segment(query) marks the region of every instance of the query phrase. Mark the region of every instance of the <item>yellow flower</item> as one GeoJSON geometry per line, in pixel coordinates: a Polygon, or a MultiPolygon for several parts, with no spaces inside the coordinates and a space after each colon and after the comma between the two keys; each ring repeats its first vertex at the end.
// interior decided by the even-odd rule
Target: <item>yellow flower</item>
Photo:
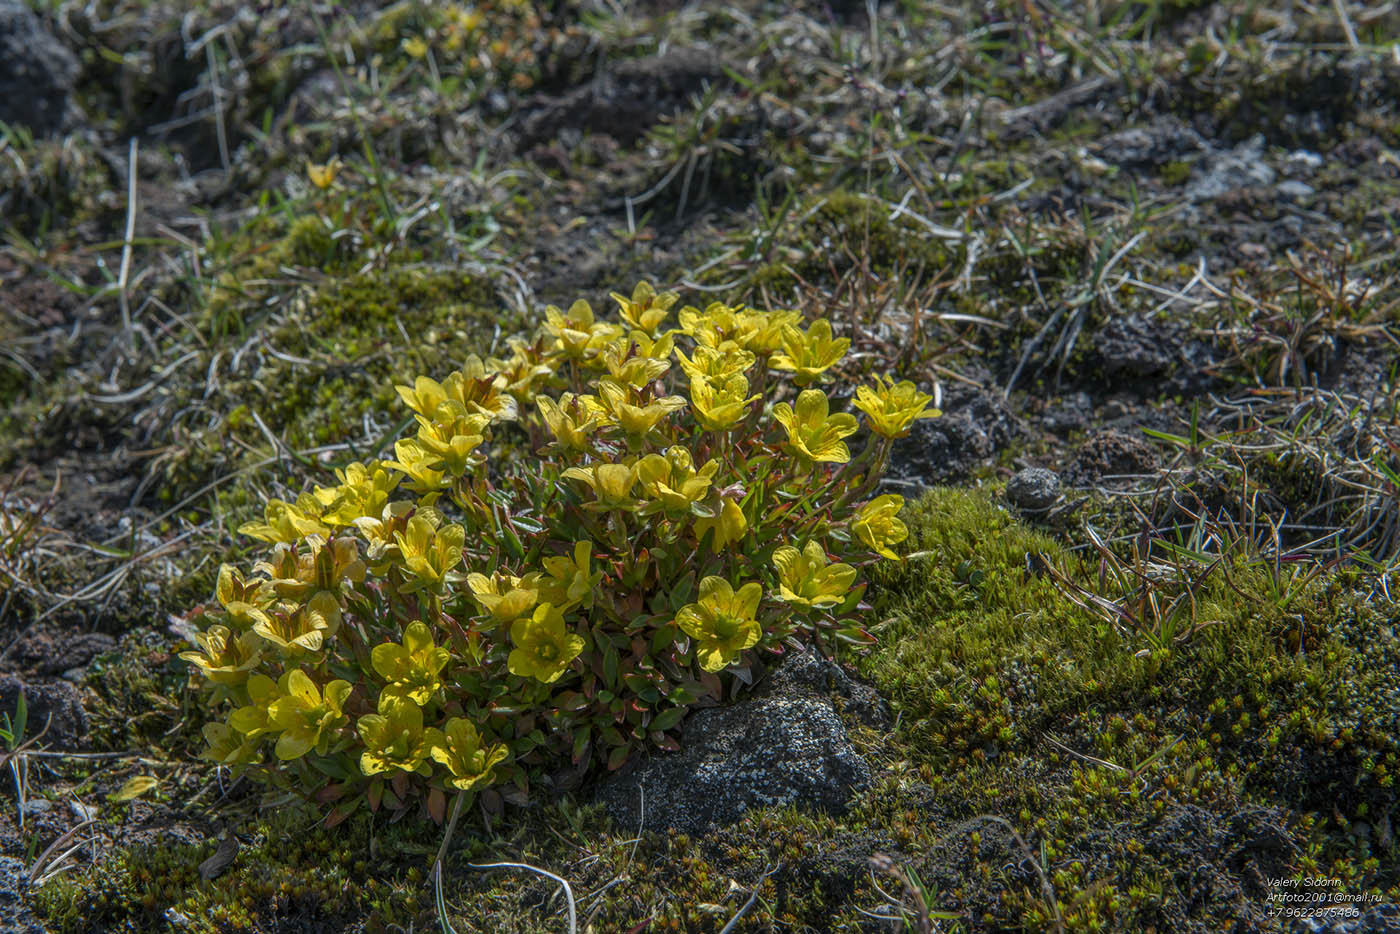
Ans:
{"type": "Polygon", "coordinates": [[[269,581],[263,580],[247,581],[239,570],[225,563],[220,569],[216,589],[217,600],[225,610],[224,621],[234,633],[245,633],[260,622],[265,622],[267,618],[265,611],[274,602],[276,595],[269,581]]]}
{"type": "Polygon", "coordinates": [[[308,535],[328,535],[331,529],[321,521],[322,505],[310,494],[301,494],[295,504],[275,499],[269,500],[264,507],[264,523],[248,522],[239,527],[239,533],[270,543],[285,542],[289,543],[298,541],[308,535]]]}
{"type": "Polygon", "coordinates": [[[250,673],[261,661],[262,640],[257,634],[250,631],[243,632],[236,636],[225,626],[213,625],[207,631],[196,634],[195,638],[202,651],[187,651],[179,653],[180,658],[193,664],[212,682],[220,685],[235,686],[247,682],[250,673]]]}
{"type": "Polygon", "coordinates": [[[779,598],[795,605],[822,607],[838,604],[845,598],[857,574],[855,568],[843,563],[829,564],[825,550],[815,541],[810,541],[802,551],[792,546],[782,546],[775,551],[772,561],[778,572],[779,598]]]}
{"type": "Polygon", "coordinates": [[[430,773],[431,767],[424,761],[429,754],[431,744],[436,738],[433,731],[424,731],[422,709],[409,698],[387,692],[379,697],[378,713],[361,716],[355,725],[366,747],[361,755],[360,765],[363,775],[368,776],[395,769],[407,772],[430,773]]]}
{"type": "Polygon", "coordinates": [[[559,444],[570,450],[587,450],[589,442],[589,433],[599,425],[599,420],[584,403],[573,394],[565,392],[558,401],[544,395],[535,395],[534,400],[547,426],[559,444]]]}
{"type": "Polygon", "coordinates": [[[772,356],[772,364],[775,368],[794,372],[794,382],[799,386],[805,386],[840,359],[850,346],[849,338],[833,339],[831,324],[825,319],[820,319],[813,323],[805,334],[793,325],[783,327],[782,336],[783,353],[772,356]]]}
{"type": "Polygon", "coordinates": [[[290,609],[284,608],[275,609],[253,627],[252,631],[277,647],[290,658],[320,651],[326,639],[335,635],[341,623],[341,609],[335,597],[328,592],[322,591],[313,596],[307,604],[290,609]]]}
{"type": "Polygon", "coordinates": [[[379,517],[364,517],[355,521],[355,525],[367,541],[367,557],[373,562],[395,561],[400,559],[396,535],[406,530],[408,521],[418,507],[410,502],[401,501],[387,504],[383,509],[379,517]]]}
{"type": "Polygon", "coordinates": [[[463,415],[484,415],[489,420],[509,420],[515,418],[517,411],[515,399],[506,392],[508,384],[506,379],[499,371],[501,364],[495,359],[487,361],[475,354],[469,354],[461,369],[453,372],[441,383],[425,376],[418,376],[413,387],[399,385],[395,387],[400,396],[420,418],[434,421],[442,417],[450,420],[463,415]],[[439,410],[444,403],[455,403],[465,411],[460,413],[455,408],[440,416],[439,410]]]}
{"type": "Polygon", "coordinates": [[[586,608],[593,607],[593,589],[603,577],[601,572],[591,573],[592,541],[580,540],[575,543],[571,555],[543,557],[541,561],[547,576],[540,584],[541,598],[551,603],[564,613],[577,604],[586,608]]]}
{"type": "Polygon", "coordinates": [[[359,557],[356,542],[350,538],[337,538],[327,542],[319,536],[309,536],[305,539],[309,550],[303,554],[292,545],[282,544],[275,546],[270,558],[255,563],[253,571],[268,575],[270,586],[280,597],[297,602],[303,602],[319,591],[327,591],[335,595],[342,589],[342,582],[358,582],[364,579],[367,569],[359,557]]]}
{"type": "Polygon", "coordinates": [[[723,378],[722,382],[714,382],[704,377],[691,380],[691,409],[701,427],[708,431],[724,431],[734,426],[746,416],[748,405],[757,399],[758,395],[746,396],[749,386],[746,378],[740,374],[734,374],[723,378]]]}
{"type": "Polygon", "coordinates": [[[851,529],[859,539],[873,550],[890,559],[898,560],[899,556],[888,547],[903,541],[908,537],[908,529],[897,516],[904,504],[903,497],[893,494],[885,494],[867,503],[851,521],[851,529]]]}
{"type": "Polygon", "coordinates": [[[509,338],[508,343],[511,349],[511,357],[499,366],[498,375],[505,381],[505,389],[517,402],[517,407],[532,397],[536,383],[552,374],[553,369],[544,362],[539,343],[529,344],[519,338],[509,338]]]}
{"type": "Polygon", "coordinates": [[[327,499],[327,509],[321,520],[331,525],[343,527],[353,526],[358,519],[365,517],[378,517],[387,503],[389,496],[398,485],[399,478],[380,461],[372,461],[367,464],[356,462],[335,470],[340,483],[336,488],[316,488],[315,496],[327,499]]]}
{"type": "Polygon", "coordinates": [[[566,479],[583,480],[593,491],[597,500],[588,507],[602,509],[626,509],[636,505],[631,493],[637,479],[636,466],[630,464],[596,463],[587,467],[574,467],[566,470],[560,475],[566,479]]]}
{"type": "Polygon", "coordinates": [[[229,725],[252,741],[278,729],[271,719],[270,708],[281,695],[278,684],[265,674],[254,674],[248,680],[246,688],[250,703],[234,710],[229,719],[229,725]]]}
{"type": "Polygon", "coordinates": [[[654,339],[643,332],[633,330],[628,337],[635,352],[634,359],[641,359],[667,362],[669,367],[669,360],[675,348],[675,337],[674,332],[668,332],[654,339]]]}
{"type": "Polygon", "coordinates": [[[736,309],[714,301],[702,312],[692,307],[683,308],[677,316],[681,331],[695,340],[697,344],[720,350],[734,350],[742,348],[736,338],[740,329],[739,319],[736,313],[736,309]]]}
{"type": "Polygon", "coordinates": [[[491,577],[473,571],[466,579],[475,599],[492,618],[499,622],[510,623],[529,612],[537,603],[540,593],[537,573],[528,574],[523,578],[497,573],[491,577]]]}
{"type": "Polygon", "coordinates": [[[779,403],[772,408],[774,416],[787,432],[789,449],[806,463],[826,462],[845,463],[850,460],[850,452],[843,439],[858,430],[858,424],[854,416],[843,413],[829,416],[829,402],[824,392],[816,389],[808,389],[799,394],[795,410],[786,403],[779,403]]]}
{"type": "Polygon", "coordinates": [[[504,743],[486,744],[473,724],[466,719],[454,717],[448,720],[443,731],[434,733],[431,754],[432,758],[446,767],[452,777],[447,781],[455,788],[466,791],[491,782],[493,768],[506,758],[508,753],[504,743]]]}
{"type": "Polygon", "coordinates": [[[481,13],[472,8],[465,8],[457,4],[453,4],[448,7],[448,16],[457,30],[468,33],[474,31],[481,25],[483,18],[481,13]]]}
{"type": "Polygon", "coordinates": [[[286,761],[299,758],[314,748],[320,756],[326,753],[333,733],[348,721],[341,708],[351,691],[351,685],[343,680],[333,680],[326,684],[324,693],[299,667],[283,675],[280,685],[283,694],[269,705],[269,720],[281,733],[273,751],[278,759],[286,761]]]}
{"type": "Polygon", "coordinates": [[[738,340],[746,349],[758,355],[770,355],[781,348],[784,328],[788,326],[795,326],[801,322],[801,313],[794,311],[778,311],[766,312],[749,309],[744,309],[738,313],[737,319],[739,335],[738,340]]]}
{"type": "Polygon", "coordinates": [[[508,381],[501,371],[503,364],[494,358],[484,360],[474,352],[466,357],[460,370],[450,374],[443,385],[448,397],[462,403],[469,413],[487,415],[492,421],[513,420],[517,415],[517,404],[515,399],[508,391],[508,381]]]}
{"type": "Polygon", "coordinates": [[[442,384],[426,376],[419,376],[412,387],[397,384],[394,389],[416,415],[431,419],[439,406],[449,398],[446,390],[442,384]]]}
{"type": "Polygon", "coordinates": [[[546,313],[545,331],[557,341],[558,349],[571,359],[582,360],[603,344],[617,336],[619,329],[615,326],[596,321],[590,305],[585,300],[578,300],[570,308],[567,315],[555,306],[547,306],[546,313]]]}
{"type": "Polygon", "coordinates": [[[687,358],[683,352],[676,350],[676,356],[692,384],[696,379],[709,380],[722,384],[732,375],[745,373],[757,360],[752,352],[742,349],[720,350],[699,344],[695,349],[693,358],[687,358]]]}
{"type": "Polygon", "coordinates": [[[720,505],[713,516],[698,518],[695,523],[697,543],[701,542],[708,531],[713,530],[712,549],[716,554],[733,542],[740,540],[748,530],[747,520],[741,508],[731,499],[722,497],[720,505]]]}
{"type": "Polygon", "coordinates": [[[919,391],[911,381],[903,381],[897,384],[887,377],[882,383],[877,375],[875,388],[861,386],[857,388],[855,406],[866,413],[872,431],[887,438],[901,438],[907,436],[914,420],[938,417],[941,413],[937,409],[925,410],[933,397],[919,391]]]}
{"type": "Polygon", "coordinates": [[[247,581],[240,570],[229,564],[222,564],[219,571],[216,588],[216,597],[221,606],[229,608],[236,603],[261,608],[271,605],[274,599],[274,594],[266,581],[261,580],[247,581]]]}
{"type": "Polygon", "coordinates": [[[709,575],[700,582],[700,600],[683,607],[676,615],[676,625],[696,641],[696,656],[705,672],[719,671],[735,661],[741,652],[755,645],[761,637],[761,628],[755,617],[762,592],[760,584],[752,582],[743,585],[736,593],[726,579],[709,575]]]}
{"type": "Polygon", "coordinates": [[[254,761],[260,757],[257,751],[258,743],[256,739],[247,737],[233,728],[227,723],[214,721],[205,724],[201,731],[207,746],[199,757],[215,763],[234,766],[254,761]]]}
{"type": "Polygon", "coordinates": [[[406,627],[401,644],[385,643],[374,646],[371,653],[372,664],[376,672],[388,682],[384,692],[405,696],[420,706],[425,705],[441,685],[439,674],[451,657],[451,653],[444,647],[436,646],[427,625],[421,621],[413,621],[406,627]]]}
{"type": "Polygon", "coordinates": [[[624,433],[632,444],[638,444],[670,413],[685,407],[687,400],[678,396],[669,396],[651,400],[643,404],[635,390],[607,378],[598,382],[599,394],[612,420],[624,433]]]}
{"type": "Polygon", "coordinates": [[[328,189],[334,183],[342,165],[341,161],[338,157],[334,157],[326,163],[322,164],[313,163],[308,161],[306,165],[306,171],[309,179],[316,188],[323,190],[328,189]]]}
{"type": "Polygon", "coordinates": [[[432,420],[415,415],[420,427],[416,436],[417,447],[424,453],[420,464],[433,468],[442,467],[448,476],[461,477],[477,464],[476,449],[484,442],[484,432],[491,417],[481,413],[470,413],[463,404],[454,400],[441,402],[432,420]]]}
{"type": "Polygon", "coordinates": [[[668,315],[670,307],[677,301],[678,295],[673,292],[656,293],[652,285],[645,280],[635,285],[630,300],[615,291],[609,295],[619,304],[619,317],[632,328],[640,331],[650,336],[654,335],[668,315]]]}
{"type": "Polygon", "coordinates": [[[509,672],[522,677],[531,677],[544,683],[552,683],[560,677],[568,666],[583,650],[585,643],[583,638],[567,631],[562,613],[547,602],[535,609],[532,618],[518,620],[511,626],[510,637],[515,646],[509,654],[507,661],[509,672]]]}
{"type": "Polygon", "coordinates": [[[645,514],[663,509],[674,513],[684,512],[707,495],[713,478],[718,471],[719,463],[712,459],[698,471],[694,469],[690,452],[682,446],[671,446],[664,454],[649,454],[638,463],[637,470],[644,492],[654,501],[643,508],[645,514]]]}
{"type": "Polygon", "coordinates": [[[423,38],[416,36],[404,38],[401,42],[401,46],[406,53],[411,57],[417,60],[425,58],[428,53],[429,49],[428,45],[423,38]]]}
{"type": "Polygon", "coordinates": [[[405,566],[418,580],[405,586],[411,591],[422,587],[437,588],[444,584],[449,572],[461,562],[466,532],[463,526],[454,524],[439,526],[439,516],[422,510],[407,521],[406,531],[395,535],[405,566]]]}
{"type": "Polygon", "coordinates": [[[670,370],[669,355],[654,356],[641,352],[633,354],[633,346],[641,346],[640,342],[646,342],[648,349],[654,350],[665,340],[653,342],[641,332],[633,331],[631,337],[615,339],[603,347],[599,357],[614,381],[626,387],[641,389],[665,375],[670,370]]]}
{"type": "Polygon", "coordinates": [[[443,463],[442,458],[427,448],[417,439],[404,439],[395,442],[396,460],[386,462],[386,466],[402,472],[412,481],[408,484],[410,490],[428,495],[428,502],[434,501],[438,492],[445,487],[444,470],[436,469],[443,463]]]}

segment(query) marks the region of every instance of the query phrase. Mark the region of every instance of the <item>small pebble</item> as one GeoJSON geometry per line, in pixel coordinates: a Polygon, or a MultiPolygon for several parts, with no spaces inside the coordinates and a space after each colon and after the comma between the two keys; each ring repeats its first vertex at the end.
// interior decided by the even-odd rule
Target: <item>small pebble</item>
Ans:
{"type": "Polygon", "coordinates": [[[52,802],[46,799],[40,798],[32,798],[25,801],[23,807],[24,817],[31,819],[38,817],[48,812],[52,807],[52,802]]]}
{"type": "Polygon", "coordinates": [[[1033,467],[1021,470],[1007,483],[1006,492],[1008,500],[1014,505],[1022,509],[1033,511],[1043,511],[1053,505],[1060,495],[1061,484],[1058,474],[1045,468],[1033,467]]]}

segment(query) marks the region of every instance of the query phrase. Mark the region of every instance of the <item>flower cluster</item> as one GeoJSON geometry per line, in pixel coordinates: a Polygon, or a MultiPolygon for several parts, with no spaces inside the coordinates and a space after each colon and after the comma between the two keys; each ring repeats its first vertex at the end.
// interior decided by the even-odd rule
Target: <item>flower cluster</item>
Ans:
{"type": "Polygon", "coordinates": [[[722,699],[788,651],[834,639],[863,642],[860,570],[906,538],[899,496],[870,496],[891,444],[929,411],[930,397],[909,383],[880,380],[858,389],[854,403],[870,432],[856,455],[860,419],[834,408],[819,384],[849,348],[824,319],[805,324],[800,313],[720,305],[671,311],[678,297],[641,284],[628,296],[615,294],[618,321],[601,320],[586,302],[547,310],[536,335],[512,341],[507,359],[467,357],[459,371],[397,387],[417,426],[395,443],[393,458],[339,468],[335,484],[267,503],[263,519],[240,530],[269,546],[249,575],[227,565],[220,572],[215,602],[190,614],[199,627],[187,652],[193,678],[228,715],[206,725],[207,757],[334,806],[337,819],[357,807],[419,808],[440,822],[449,795],[479,791],[515,802],[596,762],[614,768],[641,747],[676,748],[675,728],[696,701],[722,699]],[[529,459],[491,456],[493,435],[528,440],[529,459]]]}

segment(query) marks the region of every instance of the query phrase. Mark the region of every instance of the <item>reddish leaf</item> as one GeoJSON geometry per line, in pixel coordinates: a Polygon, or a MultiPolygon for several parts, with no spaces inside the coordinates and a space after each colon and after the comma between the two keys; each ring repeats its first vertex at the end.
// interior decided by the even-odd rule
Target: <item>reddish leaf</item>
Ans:
{"type": "Polygon", "coordinates": [[[330,784],[319,790],[315,796],[316,800],[321,803],[329,803],[337,800],[344,796],[347,787],[343,784],[330,784]]]}
{"type": "Polygon", "coordinates": [[[436,824],[441,825],[445,819],[446,803],[446,797],[441,789],[433,788],[429,792],[426,803],[428,814],[436,824]]]}
{"type": "Polygon", "coordinates": [[[590,735],[589,730],[585,729],[579,731],[575,736],[573,741],[572,756],[572,760],[574,764],[578,764],[587,756],[590,745],[590,735]]]}
{"type": "Polygon", "coordinates": [[[626,761],[628,757],[628,748],[623,745],[612,750],[608,756],[607,765],[608,770],[614,771],[621,767],[626,761]]]}

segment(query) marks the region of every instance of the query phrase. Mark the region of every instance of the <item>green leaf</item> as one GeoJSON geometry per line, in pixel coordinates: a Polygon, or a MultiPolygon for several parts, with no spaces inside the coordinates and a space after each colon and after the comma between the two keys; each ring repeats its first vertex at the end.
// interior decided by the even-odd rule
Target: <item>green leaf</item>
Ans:
{"type": "Polygon", "coordinates": [[[574,734],[574,762],[580,761],[588,752],[588,743],[589,731],[588,727],[585,727],[574,734]]]}
{"type": "Polygon", "coordinates": [[[675,641],[676,628],[669,623],[658,627],[651,636],[650,645],[652,655],[658,655],[675,641]]]}
{"type": "Polygon", "coordinates": [[[12,723],[12,733],[11,748],[18,746],[23,740],[27,724],[28,712],[27,702],[23,691],[20,690],[17,697],[15,717],[12,723]]]}
{"type": "Polygon", "coordinates": [[[695,572],[691,571],[677,581],[671,591],[671,608],[677,611],[689,603],[695,587],[695,572]]]}
{"type": "Polygon", "coordinates": [[[343,780],[348,780],[352,778],[352,774],[340,760],[332,758],[325,758],[313,755],[304,757],[304,761],[308,762],[315,769],[332,778],[343,780]]]}
{"type": "Polygon", "coordinates": [[[618,672],[620,660],[620,655],[616,649],[609,640],[603,647],[603,673],[605,683],[611,688],[616,688],[618,684],[618,672]]]}
{"type": "Polygon", "coordinates": [[[627,746],[619,746],[610,753],[607,760],[607,768],[611,771],[615,771],[627,761],[629,750],[627,746]]]}
{"type": "Polygon", "coordinates": [[[686,707],[674,707],[660,713],[651,722],[652,731],[665,731],[671,729],[677,725],[687,713],[686,707]]]}
{"type": "Polygon", "coordinates": [[[114,803],[120,803],[130,801],[149,793],[159,785],[159,780],[150,776],[135,776],[130,779],[117,791],[108,796],[108,800],[114,803]]]}

